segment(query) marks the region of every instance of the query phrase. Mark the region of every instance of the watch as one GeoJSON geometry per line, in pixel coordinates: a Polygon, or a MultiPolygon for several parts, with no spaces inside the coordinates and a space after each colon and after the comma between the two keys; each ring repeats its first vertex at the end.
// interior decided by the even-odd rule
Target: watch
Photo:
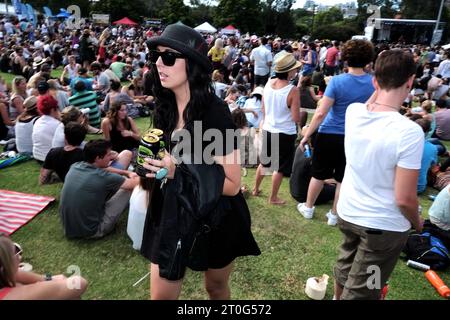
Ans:
{"type": "Polygon", "coordinates": [[[45,276],[45,281],[51,281],[52,279],[52,274],[50,273],[46,273],[45,276]]]}

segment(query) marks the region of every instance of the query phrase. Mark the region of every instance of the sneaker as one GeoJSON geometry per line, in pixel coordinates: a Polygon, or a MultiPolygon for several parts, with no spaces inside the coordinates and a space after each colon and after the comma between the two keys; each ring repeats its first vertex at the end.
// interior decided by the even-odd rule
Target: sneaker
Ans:
{"type": "Polygon", "coordinates": [[[304,203],[300,203],[297,205],[297,209],[302,216],[307,219],[312,219],[314,213],[315,207],[311,208],[306,207],[306,204],[304,203]]]}
{"type": "Polygon", "coordinates": [[[326,215],[326,216],[328,219],[327,224],[331,226],[335,226],[337,223],[337,215],[333,214],[330,209],[329,213],[328,211],[326,215]]]}

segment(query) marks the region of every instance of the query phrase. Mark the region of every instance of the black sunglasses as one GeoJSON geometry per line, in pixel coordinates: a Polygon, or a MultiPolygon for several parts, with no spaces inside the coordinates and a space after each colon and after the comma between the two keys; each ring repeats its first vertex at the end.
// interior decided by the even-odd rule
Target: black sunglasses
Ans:
{"type": "Polygon", "coordinates": [[[155,64],[157,61],[159,57],[161,57],[163,64],[167,66],[173,66],[178,58],[185,58],[185,56],[179,53],[178,53],[171,51],[166,51],[160,52],[162,51],[151,50],[149,54],[149,56],[151,63],[155,64]]]}

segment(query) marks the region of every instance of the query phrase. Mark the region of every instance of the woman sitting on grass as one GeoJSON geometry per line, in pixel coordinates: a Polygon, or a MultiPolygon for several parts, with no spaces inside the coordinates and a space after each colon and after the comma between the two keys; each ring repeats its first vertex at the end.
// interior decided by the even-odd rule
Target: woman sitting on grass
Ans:
{"type": "Polygon", "coordinates": [[[24,100],[28,97],[26,90],[27,86],[27,82],[25,78],[21,76],[18,76],[13,79],[12,84],[12,94],[10,100],[9,114],[12,120],[15,120],[17,116],[23,112],[24,110],[23,104],[24,100]]]}
{"type": "Polygon", "coordinates": [[[16,147],[19,153],[25,154],[32,155],[33,149],[32,133],[35,122],[39,118],[39,114],[37,108],[37,96],[29,96],[23,103],[25,111],[17,117],[16,122],[15,129],[16,143],[16,147]]]}
{"type": "Polygon", "coordinates": [[[106,117],[103,119],[101,127],[105,138],[105,140],[111,141],[113,150],[120,152],[124,150],[132,150],[138,147],[140,139],[140,133],[134,121],[127,113],[127,105],[121,101],[118,101],[113,103],[106,117]]]}
{"type": "Polygon", "coordinates": [[[79,299],[86,289],[88,284],[86,280],[80,276],[75,275],[68,278],[63,275],[50,276],[50,274],[42,275],[30,272],[26,272],[19,269],[20,257],[21,252],[6,235],[0,233],[0,300],[56,300],[79,299]]]}

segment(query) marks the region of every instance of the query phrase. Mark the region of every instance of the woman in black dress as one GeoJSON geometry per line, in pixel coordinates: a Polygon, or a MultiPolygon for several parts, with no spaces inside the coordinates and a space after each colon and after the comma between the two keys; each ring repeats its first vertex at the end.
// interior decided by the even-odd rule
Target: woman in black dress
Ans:
{"type": "Polygon", "coordinates": [[[106,116],[103,120],[101,126],[105,140],[111,141],[112,149],[120,153],[124,150],[128,150],[132,151],[138,147],[140,138],[141,138],[139,130],[133,119],[127,115],[127,105],[121,101],[115,101],[112,105],[106,116]]]}
{"type": "MultiPolygon", "coordinates": [[[[171,272],[173,264],[177,262],[169,257],[177,255],[177,248],[182,246],[175,236],[175,229],[184,227],[179,218],[181,209],[177,204],[178,196],[175,185],[185,175],[176,164],[181,164],[170,153],[181,144],[171,141],[172,133],[189,133],[191,142],[201,145],[199,154],[194,150],[195,155],[203,154],[211,140],[201,138],[207,129],[214,129],[224,137],[227,129],[235,130],[228,107],[215,95],[211,82],[211,66],[207,56],[207,44],[201,35],[191,28],[181,24],[168,25],[160,37],[150,39],[147,43],[150,50],[150,59],[154,66],[152,70],[154,95],[156,104],[154,120],[154,127],[163,130],[167,152],[162,160],[152,160],[147,158],[144,167],[149,171],[148,178],[166,175],[162,188],[160,180],[156,180],[144,230],[141,253],[150,260],[151,286],[151,299],[177,299],[180,295],[185,268],[205,272],[205,287],[211,299],[230,299],[230,291],[228,283],[233,266],[233,262],[236,257],[250,255],[259,255],[260,251],[251,232],[250,214],[246,203],[240,191],[240,171],[238,147],[236,143],[230,143],[211,152],[211,156],[215,163],[210,166],[221,167],[225,177],[223,183],[218,187],[222,215],[217,227],[202,235],[200,240],[188,247],[192,259],[178,266],[180,270],[174,277],[171,272]],[[202,242],[203,253],[197,255],[196,250],[198,242],[202,242]],[[201,125],[200,131],[196,129],[201,125]]],[[[182,155],[193,154],[185,149],[182,155]]],[[[203,156],[202,163],[207,162],[207,157],[203,156]]]]}

